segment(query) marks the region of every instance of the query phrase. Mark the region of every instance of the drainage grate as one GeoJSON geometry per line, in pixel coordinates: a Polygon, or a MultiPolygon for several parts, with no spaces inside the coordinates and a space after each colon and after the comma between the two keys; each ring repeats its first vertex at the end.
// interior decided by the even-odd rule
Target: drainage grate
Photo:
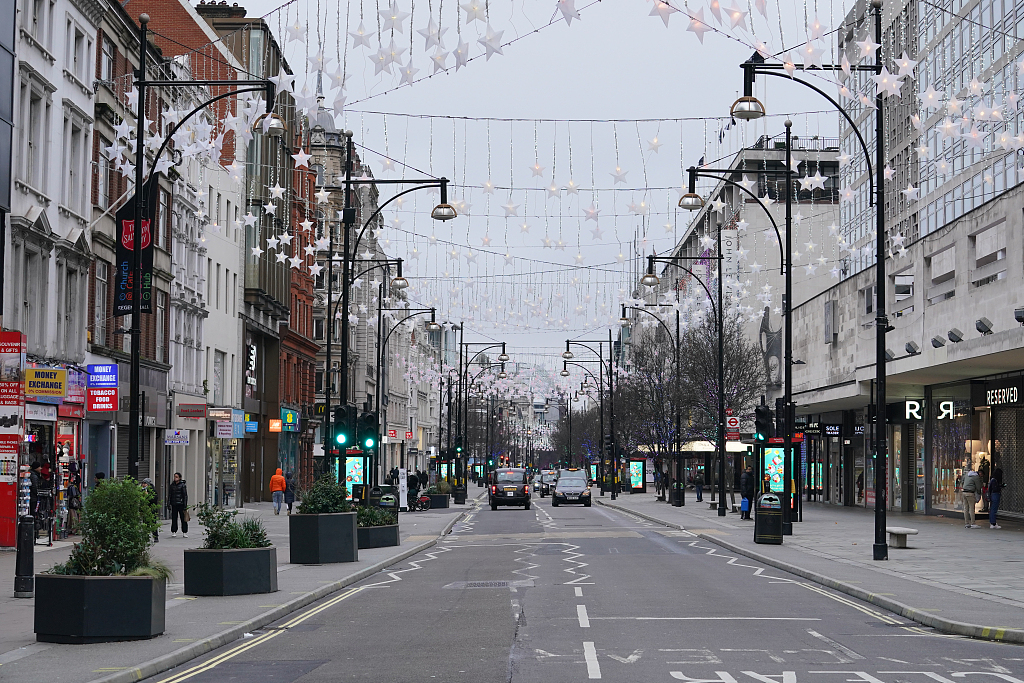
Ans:
{"type": "Polygon", "coordinates": [[[508,581],[472,581],[465,584],[465,588],[483,588],[506,587],[510,586],[508,581]]]}

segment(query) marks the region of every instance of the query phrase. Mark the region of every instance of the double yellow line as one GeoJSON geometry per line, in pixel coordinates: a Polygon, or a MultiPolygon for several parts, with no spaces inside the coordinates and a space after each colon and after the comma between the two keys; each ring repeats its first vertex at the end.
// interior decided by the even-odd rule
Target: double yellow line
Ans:
{"type": "Polygon", "coordinates": [[[178,683],[210,670],[221,664],[278,636],[285,631],[322,612],[364,590],[367,587],[359,587],[347,590],[341,594],[297,616],[271,631],[228,650],[198,665],[192,667],[159,682],[160,683],[178,683]]]}

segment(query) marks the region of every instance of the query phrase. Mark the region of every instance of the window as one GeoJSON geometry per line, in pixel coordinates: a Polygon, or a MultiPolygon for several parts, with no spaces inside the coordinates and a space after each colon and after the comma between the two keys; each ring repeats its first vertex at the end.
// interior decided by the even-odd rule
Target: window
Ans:
{"type": "Polygon", "coordinates": [[[863,304],[864,302],[863,310],[865,314],[870,314],[874,312],[875,308],[877,287],[873,285],[862,290],[863,304]]]}
{"type": "Polygon", "coordinates": [[[102,38],[99,79],[113,83],[114,78],[116,58],[116,46],[112,40],[105,36],[102,38]]]}
{"type": "Polygon", "coordinates": [[[84,178],[83,165],[85,156],[84,147],[86,133],[81,121],[76,114],[66,111],[64,121],[64,148],[65,164],[64,185],[62,195],[62,203],[65,207],[78,214],[84,214],[83,201],[84,178]]]}
{"type": "Polygon", "coordinates": [[[314,339],[319,340],[324,340],[324,320],[319,318],[313,320],[314,339]]]}
{"type": "Polygon", "coordinates": [[[170,193],[166,190],[160,187],[159,192],[159,202],[158,213],[156,217],[156,231],[154,237],[154,245],[167,249],[167,238],[171,230],[171,226],[172,214],[170,208],[170,193]]]}
{"type": "Polygon", "coordinates": [[[113,165],[106,155],[103,149],[111,144],[108,141],[100,136],[99,141],[100,153],[98,154],[95,166],[95,174],[94,185],[96,189],[96,196],[95,203],[97,207],[105,210],[110,207],[111,176],[113,169],[113,165]]]}
{"type": "Polygon", "coordinates": [[[109,267],[106,261],[97,260],[95,266],[94,288],[95,292],[94,311],[94,335],[93,340],[94,344],[106,346],[107,342],[108,292],[109,267]]]}
{"type": "Polygon", "coordinates": [[[213,400],[215,405],[224,405],[223,393],[224,381],[225,352],[215,351],[214,355],[213,372],[213,400]]]}
{"type": "Polygon", "coordinates": [[[22,102],[27,103],[25,114],[25,123],[23,131],[25,142],[21,163],[21,177],[30,186],[45,194],[46,184],[44,170],[47,147],[47,125],[50,107],[48,99],[41,85],[32,82],[22,85],[22,102]]]}
{"type": "Polygon", "coordinates": [[[167,357],[166,350],[167,341],[166,334],[167,293],[162,291],[156,291],[156,346],[155,359],[159,362],[166,362],[167,357]]]}
{"type": "Polygon", "coordinates": [[[895,301],[898,302],[913,297],[914,275],[897,275],[894,279],[894,287],[895,301]]]}

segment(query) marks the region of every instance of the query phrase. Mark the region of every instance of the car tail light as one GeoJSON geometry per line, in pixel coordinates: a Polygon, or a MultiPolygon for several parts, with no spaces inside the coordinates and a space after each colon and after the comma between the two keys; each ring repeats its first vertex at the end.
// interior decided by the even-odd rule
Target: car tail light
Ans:
{"type": "Polygon", "coordinates": [[[497,487],[496,485],[492,485],[491,489],[492,493],[496,493],[497,491],[497,487]]]}
{"type": "Polygon", "coordinates": [[[524,488],[524,492],[525,494],[529,494],[529,485],[526,485],[524,488]]]}

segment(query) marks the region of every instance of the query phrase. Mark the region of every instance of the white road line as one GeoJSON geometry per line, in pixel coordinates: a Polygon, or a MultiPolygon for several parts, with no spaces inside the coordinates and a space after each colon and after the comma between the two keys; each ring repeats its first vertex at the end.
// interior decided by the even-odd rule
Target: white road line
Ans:
{"type": "Polygon", "coordinates": [[[593,642],[586,641],[583,643],[584,649],[584,653],[588,671],[588,677],[591,679],[601,679],[602,677],[595,646],[593,642]]]}
{"type": "Polygon", "coordinates": [[[585,605],[577,605],[577,614],[580,627],[586,628],[590,628],[590,620],[588,615],[587,610],[585,605]]]}
{"type": "MultiPolygon", "coordinates": [[[[610,617],[595,617],[596,620],[680,620],[705,621],[731,621],[735,620],[740,621],[820,621],[820,618],[793,617],[709,617],[705,616],[683,617],[620,617],[612,616],[610,617]]],[[[578,606],[578,608],[584,608],[584,606],[578,606]]]]}
{"type": "Polygon", "coordinates": [[[849,658],[849,662],[841,662],[844,663],[849,663],[855,660],[862,660],[866,658],[838,642],[812,629],[808,629],[807,633],[818,639],[823,641],[831,645],[849,658]]]}
{"type": "Polygon", "coordinates": [[[582,587],[577,586],[574,590],[575,590],[575,596],[577,597],[581,597],[583,596],[582,587]]]}

